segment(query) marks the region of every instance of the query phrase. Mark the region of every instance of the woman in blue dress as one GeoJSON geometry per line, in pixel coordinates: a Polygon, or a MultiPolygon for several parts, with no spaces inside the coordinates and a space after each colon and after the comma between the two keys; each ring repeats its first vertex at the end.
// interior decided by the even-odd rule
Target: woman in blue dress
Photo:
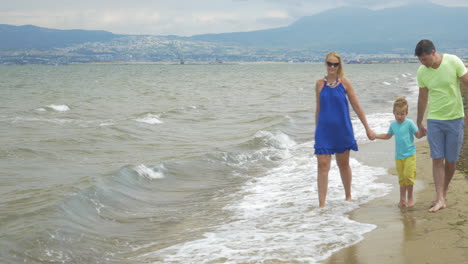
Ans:
{"type": "Polygon", "coordinates": [[[331,52],[326,55],[325,64],[328,75],[324,78],[316,81],[316,105],[315,122],[316,126],[315,137],[315,154],[317,157],[318,169],[317,182],[319,197],[319,204],[320,208],[325,207],[325,203],[328,184],[328,175],[330,168],[332,155],[335,154],[345,192],[345,197],[346,201],[351,201],[351,192],[352,172],[349,164],[350,150],[358,151],[358,147],[355,139],[349,111],[348,100],[360,120],[365,128],[368,138],[374,141],[375,137],[374,132],[369,128],[365,114],[359,103],[358,99],[350,82],[343,74],[343,67],[341,58],[337,52],[331,52]]]}

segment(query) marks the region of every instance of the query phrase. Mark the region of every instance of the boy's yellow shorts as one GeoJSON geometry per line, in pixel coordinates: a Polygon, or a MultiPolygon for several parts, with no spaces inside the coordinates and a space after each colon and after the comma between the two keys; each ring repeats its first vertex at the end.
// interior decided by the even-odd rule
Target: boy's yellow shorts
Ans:
{"type": "Polygon", "coordinates": [[[416,172],[416,155],[414,155],[404,159],[396,159],[396,166],[398,174],[399,182],[400,186],[403,187],[409,186],[415,184],[416,172]]]}

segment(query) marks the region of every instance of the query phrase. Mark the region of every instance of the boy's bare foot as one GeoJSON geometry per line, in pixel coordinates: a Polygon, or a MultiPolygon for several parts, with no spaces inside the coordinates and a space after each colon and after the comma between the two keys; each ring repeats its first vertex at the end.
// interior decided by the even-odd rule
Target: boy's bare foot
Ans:
{"type": "Polygon", "coordinates": [[[429,212],[436,212],[442,209],[445,209],[446,207],[445,201],[438,201],[433,207],[429,209],[429,212]]]}
{"type": "Polygon", "coordinates": [[[398,205],[399,208],[405,208],[407,206],[406,201],[400,201],[398,205]]]}
{"type": "Polygon", "coordinates": [[[408,200],[408,203],[405,205],[409,208],[410,208],[414,206],[414,200],[408,200]]]}

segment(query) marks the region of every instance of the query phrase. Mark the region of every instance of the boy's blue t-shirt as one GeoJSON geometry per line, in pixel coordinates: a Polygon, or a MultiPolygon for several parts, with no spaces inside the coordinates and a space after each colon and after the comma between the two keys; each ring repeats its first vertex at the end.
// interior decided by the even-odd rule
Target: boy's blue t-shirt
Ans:
{"type": "Polygon", "coordinates": [[[416,148],[414,144],[414,135],[418,130],[417,126],[415,125],[413,121],[409,119],[405,119],[401,124],[396,121],[392,122],[387,133],[395,136],[395,159],[404,159],[413,155],[416,153],[416,148]]]}

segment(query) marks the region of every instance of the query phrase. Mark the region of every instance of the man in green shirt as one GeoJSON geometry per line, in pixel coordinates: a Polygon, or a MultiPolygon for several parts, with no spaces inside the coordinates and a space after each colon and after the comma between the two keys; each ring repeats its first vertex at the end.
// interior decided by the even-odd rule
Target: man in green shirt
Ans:
{"type": "Polygon", "coordinates": [[[437,53],[434,44],[429,40],[421,40],[417,45],[415,49],[415,53],[422,65],[419,68],[417,72],[417,79],[419,87],[417,125],[422,134],[427,136],[431,151],[431,156],[433,163],[433,177],[436,190],[436,199],[429,211],[436,212],[442,209],[446,208],[446,197],[449,184],[454,174],[456,162],[458,159],[463,141],[464,121],[465,116],[460,87],[460,81],[463,85],[468,86],[468,75],[467,70],[462,61],[456,55],[437,53]],[[427,106],[429,106],[427,118],[427,131],[422,122],[427,106]]]}

